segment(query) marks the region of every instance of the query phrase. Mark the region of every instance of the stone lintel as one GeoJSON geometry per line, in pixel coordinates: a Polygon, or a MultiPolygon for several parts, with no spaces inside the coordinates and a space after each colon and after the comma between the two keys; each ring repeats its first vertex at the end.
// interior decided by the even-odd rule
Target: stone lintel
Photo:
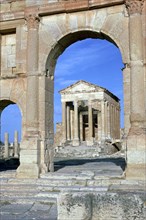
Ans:
{"type": "Polygon", "coordinates": [[[7,21],[2,21],[0,25],[0,33],[8,33],[16,31],[16,27],[20,25],[24,25],[25,23],[25,22],[24,18],[20,18],[22,19],[7,21]]]}

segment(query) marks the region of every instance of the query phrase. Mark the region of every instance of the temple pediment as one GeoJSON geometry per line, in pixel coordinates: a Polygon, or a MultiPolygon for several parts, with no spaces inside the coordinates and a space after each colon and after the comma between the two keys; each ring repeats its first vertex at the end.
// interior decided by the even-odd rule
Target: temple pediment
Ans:
{"type": "Polygon", "coordinates": [[[67,88],[60,91],[61,94],[73,93],[77,93],[90,92],[101,91],[105,90],[103,88],[93,84],[87,82],[82,80],[78,81],[70,86],[67,87],[67,88]]]}

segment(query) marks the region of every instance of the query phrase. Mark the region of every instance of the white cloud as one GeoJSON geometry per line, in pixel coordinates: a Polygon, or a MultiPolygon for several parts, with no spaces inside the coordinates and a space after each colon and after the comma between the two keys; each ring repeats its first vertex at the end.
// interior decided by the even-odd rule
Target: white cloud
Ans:
{"type": "Polygon", "coordinates": [[[86,69],[86,67],[90,65],[95,66],[100,65],[104,63],[106,59],[110,59],[110,60],[115,57],[115,51],[113,54],[113,51],[111,49],[113,46],[107,42],[101,43],[101,44],[95,40],[93,43],[88,44],[88,40],[82,47],[80,42],[70,46],[70,47],[66,49],[65,53],[64,53],[59,57],[55,73],[56,77],[58,77],[70,75],[72,74],[72,72],[75,68],[86,69]],[[109,55],[110,53],[110,57],[109,55]],[[105,56],[106,54],[106,58],[105,56]]]}
{"type": "Polygon", "coordinates": [[[60,81],[60,85],[63,86],[68,86],[75,83],[77,80],[67,80],[63,79],[60,81]]]}

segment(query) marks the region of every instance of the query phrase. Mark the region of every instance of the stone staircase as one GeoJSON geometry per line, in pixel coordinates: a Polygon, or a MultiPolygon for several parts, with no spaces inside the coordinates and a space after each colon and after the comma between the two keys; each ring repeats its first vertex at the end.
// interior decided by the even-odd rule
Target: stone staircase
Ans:
{"type": "Polygon", "coordinates": [[[107,191],[109,182],[108,178],[102,177],[97,178],[93,173],[88,171],[81,173],[82,172],[74,173],[49,173],[42,175],[40,179],[15,179],[15,171],[6,171],[0,173],[0,197],[2,203],[30,203],[34,202],[45,203],[56,203],[58,196],[60,192],[65,192],[72,191],[76,192],[80,191],[82,192],[97,191],[107,191]]]}
{"type": "MultiPolygon", "coordinates": [[[[106,158],[106,163],[101,161],[93,161],[88,163],[87,161],[82,161],[81,165],[76,165],[76,160],[68,162],[63,161],[59,161],[60,168],[53,173],[41,174],[39,179],[15,179],[16,172],[14,170],[0,171],[0,202],[5,204],[10,203],[10,204],[23,203],[27,203],[38,202],[42,204],[55,203],[57,202],[57,198],[60,192],[99,192],[113,191],[114,189],[119,190],[119,187],[130,190],[129,186],[137,188],[141,185],[140,181],[129,181],[125,180],[123,171],[119,165],[119,164],[108,162],[106,158]]],[[[56,167],[58,167],[57,162],[56,163],[56,167]]],[[[143,188],[143,185],[140,187],[143,188]]],[[[118,161],[120,160],[118,157],[118,161]]]]}

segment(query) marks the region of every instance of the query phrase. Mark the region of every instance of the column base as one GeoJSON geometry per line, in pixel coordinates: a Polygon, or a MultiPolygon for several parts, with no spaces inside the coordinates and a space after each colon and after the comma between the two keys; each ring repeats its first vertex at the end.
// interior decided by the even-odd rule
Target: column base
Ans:
{"type": "Polygon", "coordinates": [[[40,161],[41,157],[40,152],[40,140],[39,142],[38,138],[29,138],[31,139],[26,139],[21,142],[20,149],[20,165],[17,170],[16,173],[16,177],[19,178],[39,178],[40,172],[40,161]]]}
{"type": "Polygon", "coordinates": [[[86,142],[88,147],[89,146],[93,146],[93,142],[94,144],[93,139],[88,140],[86,142]]]}
{"type": "Polygon", "coordinates": [[[21,165],[17,168],[16,173],[16,178],[26,178],[35,179],[39,178],[40,174],[39,168],[37,164],[19,164],[21,165]]]}
{"type": "Polygon", "coordinates": [[[127,140],[127,161],[126,178],[129,179],[145,180],[146,178],[146,135],[144,129],[139,128],[133,128],[135,129],[130,129],[130,131],[127,140]]]}
{"type": "Polygon", "coordinates": [[[79,146],[80,143],[78,139],[74,139],[73,142],[73,146],[79,146]]]}
{"type": "Polygon", "coordinates": [[[126,179],[129,180],[127,179],[137,180],[141,180],[145,181],[146,177],[146,164],[128,164],[126,170],[126,179]]]}

